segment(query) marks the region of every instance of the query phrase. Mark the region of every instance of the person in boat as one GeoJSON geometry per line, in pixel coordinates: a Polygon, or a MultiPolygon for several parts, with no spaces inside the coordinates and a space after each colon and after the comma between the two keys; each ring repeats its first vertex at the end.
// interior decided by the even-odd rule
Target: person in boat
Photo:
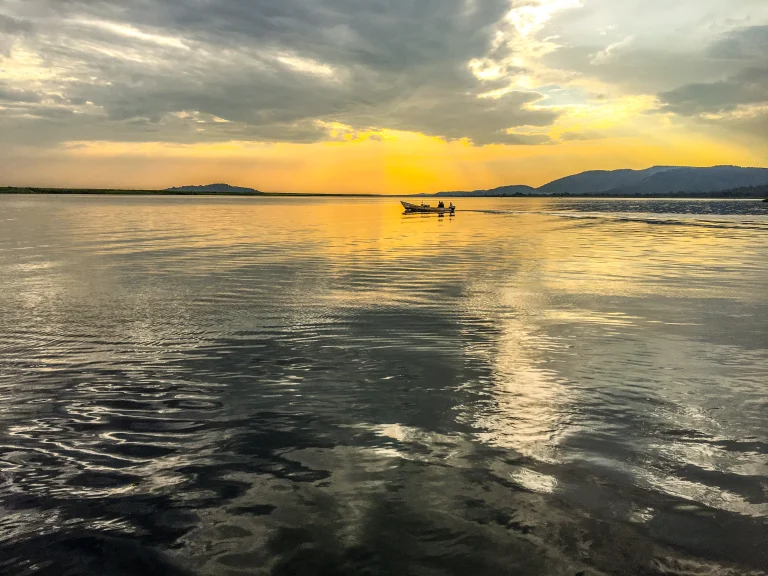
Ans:
{"type": "Polygon", "coordinates": [[[443,201],[439,201],[438,206],[438,208],[444,208],[444,203],[443,201]]]}
{"type": "Polygon", "coordinates": [[[449,210],[454,210],[454,206],[451,201],[449,205],[449,210]]]}

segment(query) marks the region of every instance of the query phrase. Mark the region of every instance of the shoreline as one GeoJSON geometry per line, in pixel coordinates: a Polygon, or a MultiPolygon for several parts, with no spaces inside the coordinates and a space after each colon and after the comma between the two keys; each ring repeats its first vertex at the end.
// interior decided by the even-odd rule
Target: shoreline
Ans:
{"type": "Polygon", "coordinates": [[[730,200],[740,199],[747,200],[765,200],[764,194],[744,193],[729,194],[725,192],[703,193],[678,193],[654,195],[622,195],[596,194],[550,194],[479,195],[429,196],[421,194],[403,195],[367,194],[300,193],[253,192],[248,193],[154,190],[87,189],[20,187],[0,187],[0,195],[90,195],[113,196],[186,196],[235,198],[282,197],[375,198],[413,198],[425,200],[435,200],[449,198],[468,199],[501,198],[513,199],[517,198],[606,199],[697,199],[730,200]]]}
{"type": "Polygon", "coordinates": [[[108,195],[161,196],[193,196],[226,197],[324,197],[391,197],[386,195],[368,194],[328,194],[310,193],[232,192],[188,191],[156,190],[93,189],[19,187],[0,187],[0,195],[108,195]]]}

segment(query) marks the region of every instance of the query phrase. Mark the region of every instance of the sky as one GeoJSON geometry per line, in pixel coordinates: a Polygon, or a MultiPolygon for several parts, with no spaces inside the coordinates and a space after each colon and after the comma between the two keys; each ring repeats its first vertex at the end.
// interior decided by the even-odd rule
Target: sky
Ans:
{"type": "Polygon", "coordinates": [[[768,0],[0,0],[0,186],[148,188],[220,182],[278,192],[355,193],[410,193],[489,188],[509,184],[540,185],[559,177],[589,169],[643,168],[658,164],[768,166],[768,0]]]}

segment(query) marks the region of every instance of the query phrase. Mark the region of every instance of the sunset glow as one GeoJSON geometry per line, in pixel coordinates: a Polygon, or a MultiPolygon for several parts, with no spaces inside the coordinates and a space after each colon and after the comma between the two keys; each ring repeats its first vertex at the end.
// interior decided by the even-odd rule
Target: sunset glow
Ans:
{"type": "Polygon", "coordinates": [[[420,4],[394,1],[383,15],[365,4],[343,7],[328,0],[316,0],[300,11],[293,0],[273,13],[259,3],[224,2],[218,7],[178,2],[148,18],[144,3],[129,2],[118,12],[109,1],[84,4],[0,1],[0,143],[4,185],[76,187],[155,188],[222,181],[274,192],[351,193],[408,193],[485,188],[509,184],[539,185],[565,175],[589,169],[642,168],[654,165],[768,165],[768,77],[763,50],[768,40],[768,5],[754,0],[669,3],[607,0],[463,1],[420,4]]]}

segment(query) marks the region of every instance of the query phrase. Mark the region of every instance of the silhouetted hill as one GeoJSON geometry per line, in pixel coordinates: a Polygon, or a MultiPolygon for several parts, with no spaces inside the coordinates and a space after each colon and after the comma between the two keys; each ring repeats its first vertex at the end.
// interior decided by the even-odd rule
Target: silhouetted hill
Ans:
{"type": "Polygon", "coordinates": [[[470,192],[463,192],[459,191],[453,192],[440,192],[434,195],[437,196],[448,197],[465,196],[463,197],[472,196],[478,197],[491,196],[510,196],[523,194],[524,195],[531,194],[537,191],[533,187],[522,185],[509,185],[487,190],[477,190],[470,192]]]}
{"type": "Polygon", "coordinates": [[[587,194],[603,192],[623,187],[635,185],[650,177],[662,172],[675,169],[675,167],[658,166],[642,170],[623,169],[611,171],[589,171],[565,177],[549,183],[537,189],[537,193],[558,195],[563,194],[587,194]]]}
{"type": "Polygon", "coordinates": [[[659,194],[665,194],[676,192],[712,193],[746,187],[768,184],[768,168],[744,168],[733,166],[717,166],[709,168],[698,168],[680,167],[654,174],[636,183],[628,184],[609,190],[610,194],[642,195],[659,194]]]}
{"type": "Polygon", "coordinates": [[[208,193],[215,194],[219,193],[234,194],[247,194],[251,195],[256,194],[264,194],[257,190],[249,188],[232,186],[227,184],[218,183],[214,184],[195,186],[196,185],[170,188],[166,190],[170,192],[185,192],[208,193]]]}
{"type": "MultiPolygon", "coordinates": [[[[736,166],[692,167],[666,166],[656,166],[643,170],[624,169],[609,171],[589,171],[561,178],[535,189],[527,186],[504,186],[496,189],[467,192],[439,192],[434,196],[468,196],[531,195],[597,195],[620,196],[651,195],[692,195],[715,194],[733,190],[768,185],[768,168],[745,168],[736,166]]],[[[743,190],[738,194],[747,194],[747,190],[743,190]]]]}

